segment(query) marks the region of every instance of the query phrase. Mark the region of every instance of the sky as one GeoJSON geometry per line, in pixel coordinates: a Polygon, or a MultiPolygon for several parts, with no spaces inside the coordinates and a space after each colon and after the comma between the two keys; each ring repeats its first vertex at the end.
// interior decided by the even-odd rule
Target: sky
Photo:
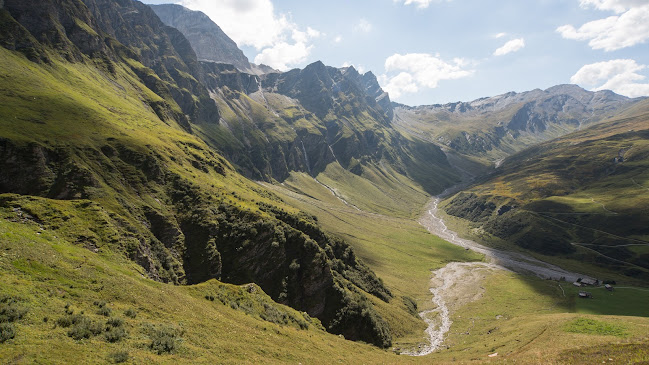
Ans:
{"type": "Polygon", "coordinates": [[[333,67],[353,66],[361,72],[372,71],[393,101],[410,105],[441,104],[498,95],[511,91],[520,92],[538,88],[543,89],[559,84],[575,83],[589,90],[608,89],[629,97],[649,96],[649,0],[336,0],[318,1],[296,0],[144,0],[145,3],[176,3],[205,13],[233,39],[252,62],[266,64],[282,71],[305,66],[318,60],[333,67]]]}

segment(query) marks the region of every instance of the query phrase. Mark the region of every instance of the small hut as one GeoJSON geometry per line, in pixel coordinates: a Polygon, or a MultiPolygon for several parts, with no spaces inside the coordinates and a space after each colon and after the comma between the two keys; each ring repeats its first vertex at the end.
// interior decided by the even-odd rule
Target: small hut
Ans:
{"type": "Polygon", "coordinates": [[[592,300],[592,293],[584,291],[580,291],[578,295],[581,298],[587,299],[585,298],[591,298],[592,300]]]}
{"type": "Polygon", "coordinates": [[[604,286],[607,291],[612,291],[615,289],[609,284],[605,284],[604,286]]]}

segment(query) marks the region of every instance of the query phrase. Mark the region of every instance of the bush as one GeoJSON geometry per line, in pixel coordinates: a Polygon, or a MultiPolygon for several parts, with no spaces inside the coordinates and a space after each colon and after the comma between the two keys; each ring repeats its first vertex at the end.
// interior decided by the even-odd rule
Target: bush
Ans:
{"type": "Polygon", "coordinates": [[[124,314],[125,316],[133,319],[136,318],[137,314],[137,312],[132,308],[130,308],[126,310],[124,314]]]}
{"type": "Polygon", "coordinates": [[[60,318],[56,321],[56,325],[61,326],[59,327],[67,328],[82,321],[82,320],[86,317],[81,314],[74,315],[70,314],[60,318]]]}
{"type": "Polygon", "coordinates": [[[97,312],[97,314],[108,317],[112,314],[112,309],[108,307],[104,306],[101,306],[97,312]]]}
{"type": "Polygon", "coordinates": [[[6,341],[15,337],[15,328],[13,324],[11,323],[0,323],[0,343],[4,343],[6,341]]]}
{"type": "Polygon", "coordinates": [[[79,315],[80,318],[77,319],[76,323],[73,324],[67,334],[70,338],[71,337],[76,340],[88,339],[89,338],[101,334],[104,330],[104,326],[101,325],[101,323],[93,321],[89,318],[82,315],[79,315]]]}
{"type": "Polygon", "coordinates": [[[122,327],[113,327],[115,328],[110,328],[104,335],[105,338],[107,342],[113,343],[117,342],[121,340],[127,336],[127,334],[126,330],[122,327]]]}
{"type": "Polygon", "coordinates": [[[151,342],[149,346],[152,351],[158,354],[171,353],[175,352],[179,346],[181,338],[183,331],[173,327],[169,326],[154,328],[151,330],[149,335],[151,339],[151,342]]]}
{"type": "Polygon", "coordinates": [[[4,296],[0,298],[0,323],[11,323],[17,321],[21,319],[25,316],[28,311],[26,308],[20,306],[15,298],[8,296],[4,296]]]}
{"type": "Polygon", "coordinates": [[[110,362],[117,363],[123,363],[129,360],[129,355],[128,351],[115,351],[117,352],[113,352],[108,355],[108,359],[110,362]]]}
{"type": "Polygon", "coordinates": [[[110,318],[109,318],[106,323],[108,327],[122,327],[124,324],[124,320],[120,318],[114,317],[110,318]]]}

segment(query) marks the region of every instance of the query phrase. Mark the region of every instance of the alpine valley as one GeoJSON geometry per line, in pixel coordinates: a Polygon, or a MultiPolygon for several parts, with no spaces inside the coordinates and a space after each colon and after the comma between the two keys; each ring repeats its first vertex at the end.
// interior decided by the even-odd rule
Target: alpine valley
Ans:
{"type": "Polygon", "coordinates": [[[319,62],[285,72],[252,63],[208,15],[176,5],[148,5],[132,0],[0,0],[0,305],[0,357],[2,364],[61,363],[445,363],[449,362],[598,363],[614,358],[618,363],[649,362],[649,100],[566,85],[443,105],[408,106],[392,102],[372,72],[360,73],[353,67],[334,68],[319,62]],[[581,300],[573,280],[588,283],[591,300],[581,300]],[[602,284],[615,284],[610,292],[602,284]]]}

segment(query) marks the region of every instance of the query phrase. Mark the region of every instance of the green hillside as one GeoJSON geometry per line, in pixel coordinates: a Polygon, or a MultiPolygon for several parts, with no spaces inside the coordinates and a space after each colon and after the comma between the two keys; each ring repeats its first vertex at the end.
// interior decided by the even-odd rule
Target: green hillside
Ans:
{"type": "Polygon", "coordinates": [[[586,129],[528,149],[506,159],[501,168],[472,187],[449,200],[445,208],[448,214],[461,218],[486,242],[497,244],[513,243],[522,248],[560,260],[568,265],[590,264],[585,270],[602,279],[623,272],[623,280],[639,280],[646,283],[649,278],[649,250],[649,224],[647,212],[649,205],[648,185],[649,127],[649,104],[644,101],[617,117],[602,122],[586,129]]]}

